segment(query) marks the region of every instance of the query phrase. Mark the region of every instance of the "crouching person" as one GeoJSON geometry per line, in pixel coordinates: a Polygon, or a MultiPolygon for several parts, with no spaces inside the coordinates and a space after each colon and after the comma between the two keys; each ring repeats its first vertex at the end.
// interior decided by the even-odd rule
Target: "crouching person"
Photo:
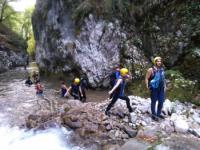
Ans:
{"type": "Polygon", "coordinates": [[[70,94],[73,98],[74,96],[74,99],[78,99],[83,102],[84,102],[83,99],[84,101],[84,97],[87,97],[85,95],[85,91],[84,94],[80,85],[80,79],[79,78],[75,78],[74,81],[68,89],[65,95],[65,97],[69,96],[70,94]]]}

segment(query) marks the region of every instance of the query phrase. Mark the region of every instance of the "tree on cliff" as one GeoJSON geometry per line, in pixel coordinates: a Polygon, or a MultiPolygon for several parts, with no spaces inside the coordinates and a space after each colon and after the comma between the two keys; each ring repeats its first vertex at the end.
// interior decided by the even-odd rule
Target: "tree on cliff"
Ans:
{"type": "Polygon", "coordinates": [[[9,2],[13,2],[18,0],[0,0],[0,23],[1,23],[8,19],[13,15],[16,13],[13,8],[9,5],[9,2]]]}

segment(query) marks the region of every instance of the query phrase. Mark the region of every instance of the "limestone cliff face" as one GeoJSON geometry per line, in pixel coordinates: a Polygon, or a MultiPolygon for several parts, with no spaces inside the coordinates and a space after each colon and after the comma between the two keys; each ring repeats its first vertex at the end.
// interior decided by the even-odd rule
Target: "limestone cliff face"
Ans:
{"type": "Polygon", "coordinates": [[[26,51],[25,53],[26,46],[25,42],[9,29],[3,25],[1,23],[0,25],[0,73],[3,72],[4,72],[14,67],[23,66],[26,62],[26,51]]]}
{"type": "MultiPolygon", "coordinates": [[[[91,13],[85,18],[83,23],[79,29],[76,29],[73,21],[70,16],[70,10],[64,5],[63,1],[55,1],[51,1],[42,2],[38,1],[37,3],[35,12],[33,16],[33,24],[35,33],[36,41],[36,58],[37,62],[42,70],[46,70],[52,72],[73,72],[75,76],[86,75],[88,79],[90,84],[94,87],[107,86],[107,80],[108,76],[111,71],[113,66],[120,63],[120,50],[122,46],[123,42],[127,40],[126,32],[122,30],[118,21],[108,22],[103,19],[96,19],[91,13]],[[37,16],[45,17],[42,19],[37,16]],[[46,16],[42,16],[45,12],[46,16]]],[[[138,53],[136,57],[139,59],[144,60],[143,53],[138,53]]]]}
{"type": "MultiPolygon", "coordinates": [[[[159,55],[163,57],[165,65],[169,68],[181,65],[183,71],[186,66],[182,64],[188,64],[188,59],[184,59],[188,53],[193,56],[191,53],[193,48],[198,49],[198,37],[198,29],[190,26],[188,20],[189,15],[198,12],[192,5],[199,5],[195,0],[191,1],[167,0],[155,0],[133,1],[127,0],[115,2],[115,0],[104,1],[100,2],[96,0],[73,1],[69,0],[48,0],[44,1],[37,1],[36,8],[33,17],[33,25],[36,42],[36,60],[42,70],[50,72],[58,72],[73,73],[74,76],[86,75],[90,83],[94,87],[107,86],[107,77],[114,65],[119,63],[128,68],[135,78],[139,78],[143,76],[147,64],[151,57],[159,55]],[[192,35],[193,31],[197,34],[192,35]]],[[[199,63],[198,57],[195,57],[195,64],[199,63]]],[[[198,19],[194,21],[195,26],[199,24],[198,19]]],[[[186,76],[191,76],[186,73],[186,76]]],[[[196,69],[191,70],[195,71],[196,69]]]]}

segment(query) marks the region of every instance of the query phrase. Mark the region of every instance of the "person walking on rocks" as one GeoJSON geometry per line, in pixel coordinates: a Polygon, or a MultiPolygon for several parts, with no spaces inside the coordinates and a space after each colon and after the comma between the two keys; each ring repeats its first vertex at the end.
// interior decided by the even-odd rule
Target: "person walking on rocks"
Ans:
{"type": "Polygon", "coordinates": [[[150,68],[149,68],[146,74],[145,81],[146,87],[150,92],[151,101],[151,105],[152,119],[158,122],[159,118],[164,119],[164,116],[161,115],[161,113],[164,101],[166,85],[165,81],[164,70],[162,66],[162,61],[161,57],[155,57],[153,61],[154,66],[150,68]],[[155,110],[156,104],[156,103],[158,100],[157,111],[155,110]]]}
{"type": "Polygon", "coordinates": [[[125,81],[129,76],[128,73],[128,69],[124,68],[120,69],[120,76],[118,80],[116,82],[113,88],[108,92],[110,96],[112,93],[113,95],[112,99],[111,101],[107,107],[106,112],[105,110],[105,114],[109,116],[110,115],[109,111],[114,104],[115,104],[118,99],[119,98],[126,101],[127,107],[129,111],[130,112],[134,111],[133,110],[130,104],[130,99],[126,96],[124,95],[125,81]]]}

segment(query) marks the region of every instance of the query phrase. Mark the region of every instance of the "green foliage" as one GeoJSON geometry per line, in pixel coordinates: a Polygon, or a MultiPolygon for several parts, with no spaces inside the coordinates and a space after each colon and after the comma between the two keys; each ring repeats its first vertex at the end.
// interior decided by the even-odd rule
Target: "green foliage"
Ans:
{"type": "Polygon", "coordinates": [[[197,35],[196,34],[200,35],[200,2],[196,1],[190,1],[192,2],[188,2],[187,5],[186,5],[180,10],[179,14],[183,17],[183,21],[187,24],[187,28],[188,32],[189,33],[193,36],[197,35]]]}
{"type": "Polygon", "coordinates": [[[195,57],[200,57],[200,48],[196,48],[192,49],[192,56],[195,57]]]}
{"type": "Polygon", "coordinates": [[[28,8],[30,9],[26,9],[25,12],[24,11],[21,15],[20,24],[21,22],[21,33],[23,38],[27,41],[32,37],[30,36],[33,36],[32,26],[31,19],[33,11],[33,8],[28,8]]]}
{"type": "Polygon", "coordinates": [[[184,55],[184,60],[178,67],[178,69],[182,72],[185,77],[189,78],[194,80],[194,79],[198,81],[198,82],[200,86],[200,77],[199,79],[200,73],[200,66],[199,68],[200,64],[200,48],[196,47],[188,50],[189,51],[190,51],[185,57],[184,55]]]}
{"type": "Polygon", "coordinates": [[[183,78],[181,73],[179,71],[173,70],[168,70],[165,72],[165,76],[167,78],[165,79],[174,80],[178,78],[183,78]]]}
{"type": "Polygon", "coordinates": [[[16,23],[18,23],[14,28],[14,26],[11,28],[16,29],[16,31],[26,42],[28,46],[27,49],[27,53],[28,51],[29,55],[34,56],[35,52],[35,41],[32,28],[32,23],[31,21],[32,15],[34,8],[29,8],[24,11],[25,12],[20,12],[18,16],[17,17],[18,22],[16,23]]]}
{"type": "Polygon", "coordinates": [[[28,43],[27,51],[31,57],[32,56],[34,59],[35,51],[35,40],[33,34],[29,40],[28,39],[27,45],[28,43]]]}
{"type": "Polygon", "coordinates": [[[0,42],[4,43],[4,46],[10,49],[15,50],[25,50],[26,48],[26,44],[23,38],[16,33],[14,32],[4,25],[0,23],[0,42]]]}
{"type": "MultiPolygon", "coordinates": [[[[27,9],[23,12],[16,12],[9,4],[9,2],[13,2],[17,0],[0,0],[0,22],[1,24],[0,33],[5,34],[7,37],[7,42],[11,44],[17,45],[21,47],[20,49],[26,49],[26,43],[28,44],[28,48],[27,51],[31,54],[35,53],[34,52],[35,43],[33,35],[31,19],[33,10],[35,9],[31,8],[27,9]],[[6,30],[6,31],[3,30],[7,29],[6,30]]],[[[15,49],[10,46],[12,45],[7,44],[11,49],[15,49]]]]}
{"type": "Polygon", "coordinates": [[[185,102],[183,101],[195,102],[195,96],[198,94],[199,90],[197,86],[197,83],[194,81],[189,80],[184,78],[182,74],[178,71],[173,70],[169,70],[164,74],[166,74],[166,78],[169,81],[167,85],[168,89],[167,91],[167,95],[169,99],[176,99],[185,102]]]}
{"type": "Polygon", "coordinates": [[[6,21],[7,20],[11,20],[11,17],[16,14],[16,13],[13,8],[9,5],[9,2],[13,2],[17,0],[0,0],[0,23],[2,23],[6,21]]]}
{"type": "Polygon", "coordinates": [[[92,13],[96,15],[94,16],[100,17],[104,17],[105,19],[109,19],[118,18],[124,22],[128,22],[133,21],[134,17],[133,18],[134,13],[138,10],[136,6],[134,6],[132,1],[128,0],[101,0],[103,1],[95,0],[85,0],[79,1],[81,0],[72,3],[72,2],[73,1],[69,0],[65,2],[66,4],[64,5],[68,6],[70,3],[73,18],[77,24],[81,24],[83,22],[84,18],[88,16],[89,13],[92,13]]]}
{"type": "Polygon", "coordinates": [[[140,48],[142,45],[143,44],[141,39],[135,36],[136,37],[132,38],[132,41],[134,45],[140,48]]]}
{"type": "Polygon", "coordinates": [[[78,6],[74,11],[73,16],[72,16],[75,21],[78,22],[82,22],[84,20],[85,16],[87,16],[92,10],[92,6],[90,0],[86,0],[78,6]]]}
{"type": "Polygon", "coordinates": [[[148,98],[150,95],[149,90],[146,88],[144,80],[134,80],[133,82],[128,84],[128,92],[131,94],[142,97],[148,98]]]}

